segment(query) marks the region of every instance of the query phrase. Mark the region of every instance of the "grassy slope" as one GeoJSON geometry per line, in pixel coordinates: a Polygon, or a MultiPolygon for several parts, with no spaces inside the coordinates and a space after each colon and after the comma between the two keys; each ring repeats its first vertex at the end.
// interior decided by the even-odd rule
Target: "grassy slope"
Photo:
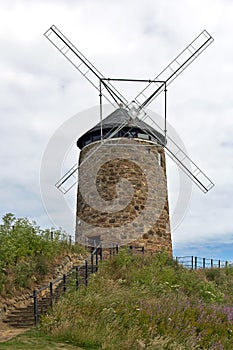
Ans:
{"type": "Polygon", "coordinates": [[[70,292],[65,297],[43,321],[40,331],[51,335],[56,339],[64,340],[87,349],[163,349],[195,349],[232,350],[233,338],[233,268],[224,270],[188,271],[178,266],[164,255],[151,257],[133,256],[122,249],[120,253],[114,260],[103,263],[98,273],[91,278],[88,288],[82,288],[77,292],[70,292]]]}
{"type": "Polygon", "coordinates": [[[233,338],[233,269],[188,271],[178,266],[164,255],[151,257],[133,256],[120,249],[120,254],[114,260],[102,262],[99,272],[91,277],[88,288],[83,287],[76,291],[70,292],[56,305],[51,313],[45,317],[39,329],[25,334],[9,342],[0,344],[0,350],[26,349],[90,349],[123,350],[140,349],[159,350],[163,349],[186,350],[195,349],[232,350],[233,338]]]}

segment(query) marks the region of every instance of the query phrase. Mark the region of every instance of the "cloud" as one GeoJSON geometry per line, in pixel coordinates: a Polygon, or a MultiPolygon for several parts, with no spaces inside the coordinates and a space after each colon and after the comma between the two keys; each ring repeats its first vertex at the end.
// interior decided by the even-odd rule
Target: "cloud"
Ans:
{"type": "MultiPolygon", "coordinates": [[[[197,250],[207,248],[210,252],[216,242],[230,244],[233,227],[231,220],[232,204],[232,180],[233,156],[232,141],[233,125],[232,121],[233,103],[231,91],[233,51],[229,42],[232,29],[232,2],[216,0],[212,1],[165,1],[158,3],[152,0],[146,0],[143,4],[138,0],[122,1],[64,1],[22,1],[2,1],[0,5],[1,14],[0,33],[1,55],[0,59],[1,79],[0,84],[1,152],[0,156],[1,172],[1,216],[8,210],[16,214],[40,219],[44,225],[50,224],[40,198],[39,177],[41,161],[46,146],[55,131],[66,120],[78,112],[98,104],[98,93],[76,72],[74,68],[43,36],[43,32],[52,24],[56,24],[82,52],[106,75],[112,77],[153,78],[198,34],[204,29],[208,29],[215,39],[214,43],[168,88],[168,119],[182,139],[190,156],[216,183],[215,187],[208,195],[203,195],[197,188],[193,187],[193,194],[188,213],[180,226],[173,233],[174,244],[185,249],[191,244],[197,250]]],[[[174,208],[177,198],[178,180],[175,167],[170,166],[168,170],[169,189],[171,212],[174,208]]],[[[143,86],[133,86],[129,84],[118,84],[117,86],[125,95],[134,96],[143,86]]],[[[97,116],[92,119],[82,119],[77,130],[77,137],[99,120],[97,116]]],[[[158,100],[148,107],[160,111],[158,100]]],[[[75,151],[73,152],[64,168],[71,164],[75,151]]],[[[55,209],[59,215],[59,203],[55,209]]],[[[70,195],[70,206],[74,204],[70,195]]],[[[48,179],[54,183],[57,179],[48,179]]]]}

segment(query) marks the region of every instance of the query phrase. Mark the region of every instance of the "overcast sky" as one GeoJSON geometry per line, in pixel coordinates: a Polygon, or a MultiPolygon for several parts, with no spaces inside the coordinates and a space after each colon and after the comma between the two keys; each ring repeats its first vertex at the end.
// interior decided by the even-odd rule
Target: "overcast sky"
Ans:
{"type": "MultiPolygon", "coordinates": [[[[0,191],[1,195],[0,216],[10,211],[18,217],[26,217],[36,220],[43,228],[58,225],[73,235],[75,204],[75,191],[70,193],[66,200],[72,213],[71,219],[62,215],[62,194],[58,191],[52,209],[45,208],[41,195],[40,175],[42,160],[51,150],[51,140],[56,139],[63,128],[68,128],[74,114],[77,130],[71,132],[71,140],[60,144],[65,156],[57,174],[49,171],[47,180],[52,187],[63,171],[76,162],[78,154],[72,145],[83,132],[98,122],[98,116],[89,118],[83,111],[98,105],[98,93],[52,45],[42,34],[54,23],[104,75],[112,77],[141,78],[152,79],[205,28],[214,38],[214,42],[168,87],[168,120],[185,145],[189,155],[214,182],[215,186],[209,193],[203,194],[194,184],[188,210],[182,222],[177,226],[172,217],[174,255],[195,255],[233,260],[233,222],[232,218],[233,178],[233,105],[232,92],[233,70],[233,49],[231,37],[233,32],[233,2],[229,0],[176,1],[138,0],[56,0],[20,0],[0,0],[0,43],[1,47],[0,64],[1,77],[0,84],[1,152],[0,156],[1,172],[0,191]],[[50,219],[56,216],[61,219],[52,223],[50,219]]],[[[171,216],[175,209],[179,190],[178,169],[168,161],[168,179],[171,216]]],[[[118,86],[125,94],[135,93],[135,86],[118,86]]],[[[157,112],[154,102],[150,108],[157,112]]]]}

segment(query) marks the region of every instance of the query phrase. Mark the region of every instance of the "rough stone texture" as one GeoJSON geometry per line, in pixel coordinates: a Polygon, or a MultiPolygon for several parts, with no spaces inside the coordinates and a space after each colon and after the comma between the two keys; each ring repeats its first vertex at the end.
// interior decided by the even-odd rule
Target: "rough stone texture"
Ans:
{"type": "Polygon", "coordinates": [[[166,250],[171,256],[172,250],[169,217],[165,156],[163,147],[155,142],[139,139],[120,138],[110,140],[100,146],[100,142],[95,142],[83,148],[80,154],[79,183],[77,198],[77,210],[76,241],[86,244],[88,238],[99,238],[106,247],[117,243],[121,245],[129,244],[142,245],[148,250],[155,252],[166,250]]]}

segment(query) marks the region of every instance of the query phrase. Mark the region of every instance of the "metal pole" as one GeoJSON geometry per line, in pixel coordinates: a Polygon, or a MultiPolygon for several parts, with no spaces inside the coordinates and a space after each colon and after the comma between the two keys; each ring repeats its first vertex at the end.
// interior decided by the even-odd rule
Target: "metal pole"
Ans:
{"type": "Polygon", "coordinates": [[[165,90],[164,88],[165,96],[165,112],[164,110],[165,116],[165,123],[164,128],[165,128],[164,130],[165,138],[164,142],[165,140],[165,146],[167,142],[166,140],[167,130],[167,93],[166,82],[164,83],[165,85],[165,90]]]}
{"type": "Polygon", "coordinates": [[[99,89],[100,105],[100,118],[101,134],[101,142],[103,139],[103,134],[102,119],[102,114],[103,116],[102,111],[102,82],[100,78],[99,83],[99,89]]]}
{"type": "Polygon", "coordinates": [[[205,268],[205,258],[203,258],[203,268],[205,268]]]}
{"type": "Polygon", "coordinates": [[[195,257],[191,256],[191,268],[193,271],[194,263],[194,258],[195,257]]]}
{"type": "Polygon", "coordinates": [[[91,255],[91,273],[94,273],[94,257],[92,252],[91,255]]]}
{"type": "Polygon", "coordinates": [[[195,257],[195,269],[197,269],[197,257],[195,257]]]}
{"type": "Polygon", "coordinates": [[[98,269],[98,250],[97,248],[95,255],[96,253],[96,273],[98,269]]]}
{"type": "Polygon", "coordinates": [[[67,283],[66,278],[67,277],[66,274],[63,274],[63,291],[66,292],[66,281],[67,283]]]}
{"type": "Polygon", "coordinates": [[[103,253],[102,246],[100,246],[99,250],[100,248],[100,259],[102,262],[103,257],[103,253]]]}
{"type": "Polygon", "coordinates": [[[85,283],[86,287],[88,283],[88,263],[86,259],[85,261],[85,283]]]}
{"type": "Polygon", "coordinates": [[[79,287],[78,273],[78,268],[76,265],[76,289],[80,288],[79,287]]]}
{"type": "Polygon", "coordinates": [[[213,259],[211,259],[211,268],[213,268],[213,259]]]}
{"type": "Polygon", "coordinates": [[[34,307],[34,323],[36,327],[38,323],[38,307],[37,294],[37,290],[35,290],[33,291],[34,307]]]}
{"type": "Polygon", "coordinates": [[[51,281],[49,286],[50,290],[50,307],[52,307],[53,303],[53,284],[51,281]]]}

